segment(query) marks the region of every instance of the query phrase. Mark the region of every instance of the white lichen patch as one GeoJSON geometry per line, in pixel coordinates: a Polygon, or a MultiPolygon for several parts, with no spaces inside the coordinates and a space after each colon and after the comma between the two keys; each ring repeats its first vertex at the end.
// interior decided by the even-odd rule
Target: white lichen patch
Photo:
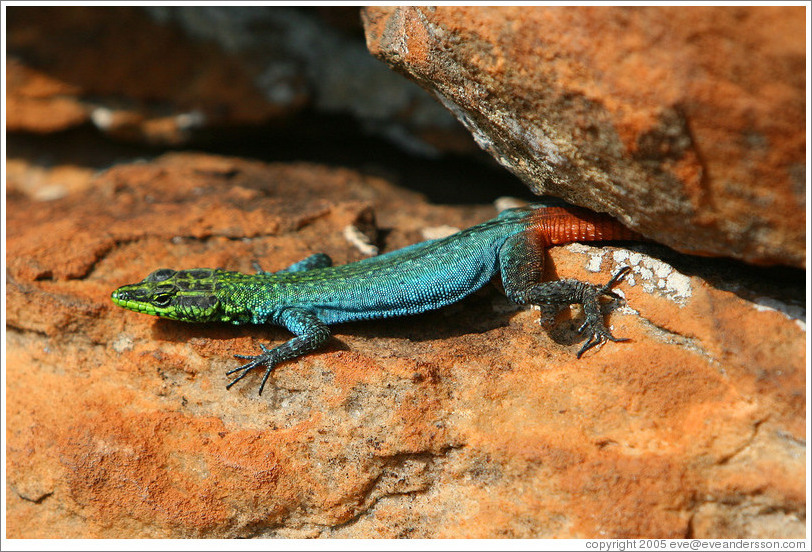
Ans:
{"type": "MultiPolygon", "coordinates": [[[[632,269],[622,281],[630,287],[641,285],[646,293],[651,293],[666,297],[682,307],[690,300],[693,294],[693,284],[690,277],[679,272],[671,265],[638,252],[621,249],[613,250],[577,243],[565,246],[568,251],[586,256],[585,269],[593,273],[605,272],[614,275],[623,267],[628,266],[632,269]],[[609,252],[611,253],[610,263],[603,264],[609,252]]],[[[794,322],[802,331],[806,332],[806,310],[803,305],[791,304],[769,297],[759,297],[749,301],[753,308],[760,312],[769,311],[779,312],[794,322]]],[[[633,314],[637,312],[626,305],[619,308],[618,312],[633,314]]],[[[622,289],[617,287],[614,291],[625,298],[622,289]]]]}
{"type": "Polygon", "coordinates": [[[692,296],[692,285],[689,277],[679,273],[671,267],[671,272],[665,280],[665,289],[674,294],[676,298],[686,300],[692,296]]]}
{"type": "Polygon", "coordinates": [[[600,272],[603,259],[603,255],[590,255],[586,265],[586,269],[592,273],[596,273],[600,272]]]}
{"type": "MultiPolygon", "coordinates": [[[[620,267],[629,266],[633,270],[624,280],[630,286],[641,285],[647,293],[655,293],[664,296],[681,305],[686,303],[692,295],[693,288],[690,278],[678,272],[668,264],[638,252],[620,249],[612,251],[612,263],[611,272],[615,273],[620,267]]],[[[588,270],[592,271],[596,266],[600,266],[595,259],[594,248],[588,248],[590,257],[587,263],[588,270]]]]}
{"type": "MultiPolygon", "coordinates": [[[[640,312],[633,308],[628,305],[628,303],[624,303],[615,309],[615,312],[618,312],[622,314],[629,315],[633,315],[635,316],[640,315],[640,312]]],[[[625,296],[616,289],[614,291],[620,295],[625,299],[625,296]]]]}
{"type": "Polygon", "coordinates": [[[654,273],[660,278],[668,278],[674,275],[674,271],[673,268],[666,264],[659,261],[654,267],[654,273]]]}
{"type": "Polygon", "coordinates": [[[619,249],[612,251],[611,267],[604,267],[604,261],[607,250],[580,244],[572,244],[567,247],[571,252],[584,254],[588,257],[585,268],[589,271],[595,273],[607,270],[613,274],[623,267],[628,265],[632,270],[624,280],[629,286],[641,285],[647,293],[656,293],[670,299],[676,303],[682,305],[691,297],[693,290],[690,278],[678,272],[668,264],[638,252],[619,249]]]}
{"type": "Polygon", "coordinates": [[[585,267],[589,272],[596,273],[600,273],[602,270],[602,266],[605,255],[605,250],[578,243],[574,243],[566,246],[569,251],[588,256],[588,260],[585,267]]]}

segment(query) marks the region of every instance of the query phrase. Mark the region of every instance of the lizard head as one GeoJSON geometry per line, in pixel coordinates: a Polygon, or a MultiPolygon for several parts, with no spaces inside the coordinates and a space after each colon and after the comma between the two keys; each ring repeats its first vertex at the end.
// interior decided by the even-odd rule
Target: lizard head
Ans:
{"type": "Polygon", "coordinates": [[[177,271],[169,269],[160,269],[151,273],[139,283],[122,286],[112,293],[111,298],[116,305],[134,311],[170,319],[191,322],[205,322],[219,319],[219,301],[215,293],[215,286],[217,278],[217,271],[210,269],[198,269],[177,271]]]}

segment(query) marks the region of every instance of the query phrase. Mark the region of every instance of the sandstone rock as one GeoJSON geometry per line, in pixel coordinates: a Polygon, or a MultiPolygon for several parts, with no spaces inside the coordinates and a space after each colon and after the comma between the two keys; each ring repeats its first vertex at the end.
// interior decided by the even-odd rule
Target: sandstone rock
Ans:
{"type": "Polygon", "coordinates": [[[139,9],[130,7],[12,7],[8,12],[8,51],[10,59],[8,129],[12,131],[52,132],[91,122],[104,132],[120,139],[161,144],[176,144],[186,142],[191,134],[204,128],[231,125],[259,124],[294,111],[303,104],[304,97],[291,97],[285,103],[268,101],[253,84],[254,75],[237,60],[228,56],[211,44],[191,42],[175,29],[155,22],[139,9]]]}
{"type": "Polygon", "coordinates": [[[12,131],[55,132],[91,123],[106,134],[135,143],[175,145],[211,137],[206,131],[232,129],[239,126],[272,123],[282,127],[305,108],[320,113],[349,115],[364,129],[421,155],[436,156],[440,152],[479,152],[469,134],[436,100],[371,56],[365,46],[357,8],[308,10],[282,7],[173,7],[153,6],[142,9],[127,7],[13,7],[9,10],[8,129],[12,131]],[[349,19],[355,19],[354,35],[346,26],[349,19]]]}
{"type": "Polygon", "coordinates": [[[221,266],[249,272],[253,258],[272,271],[321,250],[341,264],[364,256],[344,235],[344,227],[370,225],[369,210],[375,213],[384,251],[418,241],[444,225],[464,227],[494,216],[492,207],[429,207],[417,195],[351,171],[310,165],[271,165],[206,155],[172,154],[152,162],[118,166],[96,176],[92,186],[46,202],[18,193],[8,196],[6,392],[7,534],[9,538],[121,537],[804,537],[805,523],[805,328],[791,306],[748,290],[731,274],[726,290],[650,256],[652,245],[630,249],[574,245],[551,250],[548,275],[605,282],[618,266],[632,265],[634,274],[618,287],[628,304],[607,317],[617,335],[631,338],[576,359],[578,312],[565,313],[550,334],[539,329],[535,311],[513,307],[494,285],[453,307],[416,317],[340,326],[325,351],[279,366],[261,398],[253,375],[228,392],[224,372],[236,364],[231,355],[288,338],[280,328],[182,324],[127,312],[109,302],[110,291],[159,267],[221,266]]]}
{"type": "Polygon", "coordinates": [[[80,125],[88,121],[89,115],[88,109],[75,97],[81,91],[76,85],[52,77],[47,74],[25,65],[19,59],[9,58],[6,67],[7,97],[7,129],[12,131],[23,130],[40,133],[54,132],[80,125]]]}
{"type": "Polygon", "coordinates": [[[734,257],[754,263],[805,267],[805,19],[802,7],[595,8],[591,7],[371,7],[364,10],[368,47],[373,53],[432,92],[468,127],[480,145],[539,194],[547,193],[613,215],[649,237],[684,252],[734,257]]]}

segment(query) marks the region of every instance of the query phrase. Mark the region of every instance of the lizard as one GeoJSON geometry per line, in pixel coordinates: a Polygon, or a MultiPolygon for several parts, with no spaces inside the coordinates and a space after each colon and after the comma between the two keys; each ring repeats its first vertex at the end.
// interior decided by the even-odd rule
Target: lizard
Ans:
{"type": "Polygon", "coordinates": [[[622,299],[611,289],[631,269],[625,266],[603,286],[570,279],[542,282],[545,254],[548,247],[575,242],[644,239],[608,215],[573,206],[560,200],[550,199],[543,202],[503,211],[496,218],[443,238],[431,240],[348,264],[334,266],[328,255],[318,252],[278,272],[266,272],[254,261],[255,274],[208,268],[179,270],[157,269],[140,282],[116,288],[111,297],[114,304],[133,311],[186,322],[223,322],[235,324],[271,324],[286,327],[295,337],[272,349],[260,343],[260,355],[233,355],[246,362],[225,375],[238,374],[225,388],[229,389],[257,367],[266,366],[259,390],[260,396],[271,373],[278,364],[317,350],[329,340],[331,324],[417,314],[457,302],[487,284],[494,277],[500,274],[505,293],[514,303],[538,305],[541,309],[540,323],[549,323],[560,310],[572,304],[583,304],[584,320],[578,333],[588,330],[588,339],[576,356],[605,341],[626,341],[611,334],[602,321],[600,298],[622,299]]]}

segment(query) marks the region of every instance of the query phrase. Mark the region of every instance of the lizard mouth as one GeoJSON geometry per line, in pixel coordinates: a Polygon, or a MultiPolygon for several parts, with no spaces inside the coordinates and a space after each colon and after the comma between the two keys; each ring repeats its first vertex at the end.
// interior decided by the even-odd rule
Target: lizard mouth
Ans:
{"type": "Polygon", "coordinates": [[[111,299],[115,305],[133,311],[146,314],[155,315],[156,311],[153,305],[145,302],[132,299],[126,290],[118,289],[111,294],[111,299]]]}

